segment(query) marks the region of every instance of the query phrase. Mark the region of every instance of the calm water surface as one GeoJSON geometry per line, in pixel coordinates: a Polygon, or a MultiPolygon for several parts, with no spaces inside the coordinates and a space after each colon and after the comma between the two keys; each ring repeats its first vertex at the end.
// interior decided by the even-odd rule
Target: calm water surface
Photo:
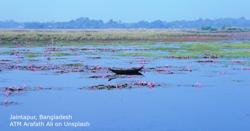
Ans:
{"type": "MultiPolygon", "coordinates": [[[[113,131],[250,131],[250,76],[249,63],[250,59],[217,59],[212,63],[200,63],[196,61],[199,59],[171,59],[163,57],[126,56],[121,54],[127,53],[150,52],[141,47],[131,46],[115,46],[99,45],[101,46],[58,47],[59,50],[50,52],[58,54],[56,55],[46,54],[46,47],[28,48],[1,48],[0,55],[1,64],[0,81],[0,86],[1,92],[0,99],[2,103],[0,107],[0,129],[6,131],[31,131],[58,130],[113,131]],[[58,73],[54,70],[42,70],[34,71],[22,69],[6,69],[11,65],[54,65],[73,64],[80,63],[83,65],[106,67],[128,67],[144,65],[145,69],[142,72],[143,76],[136,76],[119,78],[109,81],[108,78],[90,78],[90,76],[112,74],[106,70],[97,72],[78,72],[58,73]],[[43,127],[32,128],[24,127],[9,127],[10,122],[9,118],[11,114],[37,115],[41,114],[48,115],[53,115],[68,114],[72,115],[74,121],[88,121],[91,126],[81,128],[65,127],[67,128],[43,127]],[[101,84],[133,83],[135,81],[146,81],[156,83],[160,85],[153,88],[143,87],[134,87],[127,89],[99,90],[89,90],[90,86],[101,84]],[[49,88],[49,90],[30,90],[17,93],[13,95],[5,95],[4,88],[13,86],[33,88],[38,87],[49,88]],[[167,67],[173,74],[148,69],[157,67],[167,67]],[[13,102],[16,104],[6,104],[5,101],[13,102]],[[32,53],[36,53],[36,56],[28,56],[32,53]],[[88,50],[77,50],[82,48],[88,48],[88,50]],[[193,71],[187,71],[182,69],[190,69],[193,71]],[[114,51],[109,49],[121,49],[114,51]],[[68,53],[68,55],[62,55],[62,53],[68,53]],[[46,59],[50,55],[50,60],[46,59]]],[[[156,53],[168,53],[161,51],[151,52],[156,53]]]]}

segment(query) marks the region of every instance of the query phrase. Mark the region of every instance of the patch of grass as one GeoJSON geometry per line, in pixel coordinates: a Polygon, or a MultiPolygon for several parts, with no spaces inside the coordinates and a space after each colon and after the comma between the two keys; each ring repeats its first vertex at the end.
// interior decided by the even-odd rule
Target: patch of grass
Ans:
{"type": "Polygon", "coordinates": [[[217,58],[215,57],[224,58],[249,58],[250,56],[250,50],[236,50],[239,49],[248,49],[249,46],[250,48],[250,43],[179,43],[177,47],[173,44],[165,45],[158,46],[156,47],[148,45],[147,48],[154,51],[162,51],[161,53],[157,52],[151,52],[123,53],[119,55],[122,56],[134,56],[153,57],[166,57],[164,56],[182,57],[197,58],[208,57],[217,58]]]}
{"type": "Polygon", "coordinates": [[[185,51],[176,51],[178,52],[174,52],[170,53],[170,56],[181,57],[199,58],[206,56],[208,54],[210,54],[207,56],[215,56],[221,58],[249,58],[250,56],[250,51],[231,51],[233,52],[225,51],[212,51],[208,53],[208,52],[204,53],[206,52],[195,51],[191,52],[185,51]]]}
{"type": "Polygon", "coordinates": [[[234,50],[237,49],[246,49],[250,48],[250,43],[225,43],[227,44],[221,43],[193,43],[189,44],[180,44],[180,48],[176,48],[176,50],[169,52],[170,54],[170,56],[181,57],[186,57],[197,58],[207,56],[214,56],[228,58],[229,58],[250,57],[250,50],[234,50]],[[223,49],[228,49],[226,50],[223,49]]]}
{"type": "Polygon", "coordinates": [[[63,64],[66,66],[79,67],[83,65],[84,64],[78,63],[71,63],[69,64],[63,64]]]}
{"type": "Polygon", "coordinates": [[[26,54],[25,56],[29,58],[33,58],[38,56],[34,54],[33,54],[26,54]]]}
{"type": "MultiPolygon", "coordinates": [[[[201,31],[197,31],[173,29],[99,29],[101,30],[95,29],[90,30],[0,30],[0,45],[6,42],[13,45],[18,44],[32,44],[30,45],[36,44],[33,42],[38,42],[46,44],[50,43],[71,42],[85,42],[83,43],[90,42],[111,42],[118,43],[122,41],[129,42],[169,42],[179,42],[202,41],[210,41],[223,40],[221,39],[227,40],[231,39],[233,40],[241,38],[232,38],[231,33],[225,33],[216,32],[218,33],[210,32],[205,33],[201,31]]],[[[237,32],[240,33],[242,32],[237,32]]]]}
{"type": "Polygon", "coordinates": [[[250,49],[250,43],[234,43],[232,44],[225,44],[224,43],[223,48],[228,49],[250,49]]]}
{"type": "Polygon", "coordinates": [[[165,47],[153,47],[155,48],[150,48],[150,50],[161,51],[165,51],[172,52],[180,50],[179,48],[165,47]]]}
{"type": "Polygon", "coordinates": [[[203,53],[199,52],[194,52],[182,51],[178,51],[176,52],[172,52],[168,55],[170,56],[179,57],[186,57],[193,58],[197,58],[203,53]]]}
{"type": "Polygon", "coordinates": [[[39,56],[40,55],[42,54],[36,53],[25,53],[24,56],[28,58],[34,58],[39,56]]]}
{"type": "Polygon", "coordinates": [[[143,46],[145,45],[146,46],[154,43],[151,42],[147,42],[135,41],[130,42],[126,41],[114,41],[112,42],[108,41],[104,42],[106,41],[100,41],[84,42],[71,41],[67,42],[63,41],[65,42],[59,42],[55,45],[60,46],[101,46],[99,45],[104,46],[136,46],[134,45],[143,46]]]}
{"type": "Polygon", "coordinates": [[[194,51],[196,52],[211,51],[217,51],[221,49],[222,47],[222,45],[218,44],[214,44],[210,43],[212,44],[202,43],[196,44],[196,43],[194,44],[184,44],[180,45],[182,50],[194,51]]]}
{"type": "Polygon", "coordinates": [[[62,56],[68,56],[73,54],[67,53],[54,53],[50,55],[55,56],[61,57],[62,56]]]}
{"type": "Polygon", "coordinates": [[[166,57],[167,55],[156,53],[146,53],[142,52],[144,53],[122,53],[118,55],[121,56],[130,56],[137,57],[135,56],[146,57],[166,57]]]}
{"type": "Polygon", "coordinates": [[[231,52],[227,51],[217,51],[219,52],[214,52],[214,54],[220,57],[231,58],[239,58],[250,57],[250,51],[229,51],[231,52]]]}

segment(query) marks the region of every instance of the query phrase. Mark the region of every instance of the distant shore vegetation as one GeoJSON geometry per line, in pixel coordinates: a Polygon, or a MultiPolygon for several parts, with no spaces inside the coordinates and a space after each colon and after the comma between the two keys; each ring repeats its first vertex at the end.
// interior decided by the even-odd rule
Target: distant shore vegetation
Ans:
{"type": "Polygon", "coordinates": [[[250,27],[250,20],[247,19],[243,17],[235,19],[236,18],[231,18],[211,19],[207,19],[189,20],[191,21],[185,20],[181,20],[169,22],[160,20],[150,21],[146,21],[144,20],[136,22],[132,22],[130,23],[126,22],[118,21],[111,19],[108,21],[99,20],[91,19],[86,17],[82,17],[77,19],[63,22],[17,22],[12,20],[6,21],[0,21],[0,28],[9,29],[14,29],[12,28],[19,29],[94,29],[121,28],[125,29],[138,28],[152,29],[154,28],[161,29],[182,28],[180,29],[187,28],[196,28],[208,30],[216,30],[220,29],[237,30],[241,28],[245,29],[250,27]]]}
{"type": "Polygon", "coordinates": [[[19,43],[42,42],[48,43],[65,42],[110,42],[119,41],[117,42],[126,41],[130,41],[128,42],[134,41],[138,42],[140,41],[144,42],[148,41],[161,42],[176,42],[209,41],[237,41],[235,40],[243,41],[250,40],[250,32],[246,31],[229,31],[231,32],[223,31],[213,31],[190,29],[186,30],[182,29],[100,29],[78,30],[64,30],[66,29],[60,30],[24,30],[17,29],[13,30],[0,30],[0,44],[7,43],[19,43]]]}

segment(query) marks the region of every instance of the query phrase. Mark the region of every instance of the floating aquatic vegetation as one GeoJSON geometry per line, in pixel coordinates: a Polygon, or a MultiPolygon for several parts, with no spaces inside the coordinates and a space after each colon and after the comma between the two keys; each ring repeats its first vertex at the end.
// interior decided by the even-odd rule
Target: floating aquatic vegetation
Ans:
{"type": "MultiPolygon", "coordinates": [[[[144,87],[153,88],[161,85],[153,82],[141,81],[134,81],[136,82],[132,82],[117,84],[101,84],[88,87],[88,89],[104,90],[119,89],[124,89],[137,88],[144,87]]],[[[79,89],[83,89],[85,88],[81,88],[79,89]]]]}
{"type": "Polygon", "coordinates": [[[10,96],[11,95],[23,93],[26,89],[26,87],[24,86],[12,86],[8,87],[5,87],[2,91],[5,96],[10,96]]]}
{"type": "Polygon", "coordinates": [[[107,90],[114,89],[129,88],[130,86],[126,83],[124,84],[114,84],[104,85],[102,84],[94,86],[88,87],[91,89],[96,89],[100,90],[107,89],[107,90]]]}
{"type": "Polygon", "coordinates": [[[59,57],[72,55],[73,54],[67,53],[63,53],[59,52],[61,53],[57,52],[59,53],[52,53],[51,56],[55,56],[59,57]]]}
{"type": "Polygon", "coordinates": [[[0,106],[5,106],[18,105],[20,103],[16,102],[7,100],[2,101],[4,102],[0,102],[0,106]]]}
{"type": "Polygon", "coordinates": [[[155,71],[159,73],[165,73],[170,74],[174,74],[170,69],[168,66],[165,66],[161,67],[155,68],[155,71]]]}
{"type": "Polygon", "coordinates": [[[202,83],[200,82],[196,82],[191,86],[197,88],[201,88],[202,87],[202,83]]]}
{"type": "Polygon", "coordinates": [[[220,57],[218,56],[217,55],[210,52],[207,52],[203,54],[202,58],[211,59],[215,59],[220,57]]]}
{"type": "Polygon", "coordinates": [[[9,87],[4,87],[2,91],[5,96],[11,96],[9,95],[19,94],[23,93],[27,91],[35,91],[46,90],[50,90],[53,88],[45,87],[37,86],[37,87],[21,86],[7,86],[9,87]]]}
{"type": "Polygon", "coordinates": [[[179,48],[176,48],[176,50],[172,51],[169,52],[169,58],[189,57],[190,58],[210,58],[214,59],[219,58],[233,58],[246,57],[250,57],[250,54],[249,50],[250,44],[248,43],[232,43],[228,44],[222,43],[191,43],[189,44],[179,44],[179,48]],[[238,50],[240,49],[247,49],[245,50],[238,50]]]}
{"type": "Polygon", "coordinates": [[[161,58],[166,57],[168,56],[165,54],[154,53],[142,52],[138,52],[136,53],[120,53],[119,56],[124,56],[139,57],[163,57],[161,58]]]}
{"type": "Polygon", "coordinates": [[[171,66],[161,66],[157,67],[153,67],[145,68],[144,71],[153,71],[158,73],[169,74],[174,74],[173,70],[171,66]]]}
{"type": "Polygon", "coordinates": [[[89,57],[87,58],[94,59],[101,59],[101,57],[99,56],[92,56],[94,57],[89,57]]]}
{"type": "Polygon", "coordinates": [[[113,52],[121,50],[122,49],[118,49],[104,48],[81,48],[82,51],[89,51],[87,50],[96,51],[109,52],[113,52]]]}
{"type": "Polygon", "coordinates": [[[245,70],[250,71],[250,67],[246,68],[243,68],[243,70],[245,70]]]}
{"type": "Polygon", "coordinates": [[[19,92],[24,91],[24,87],[20,86],[22,87],[7,87],[3,90],[5,91],[12,92],[19,92]]]}
{"type": "Polygon", "coordinates": [[[177,70],[179,71],[183,71],[192,72],[193,71],[192,68],[188,67],[181,67],[181,68],[177,70]]]}
{"type": "Polygon", "coordinates": [[[133,84],[140,87],[147,87],[152,88],[157,86],[161,86],[160,85],[153,82],[141,81],[137,81],[133,84]]]}
{"type": "Polygon", "coordinates": [[[96,66],[90,66],[92,67],[86,66],[88,70],[94,73],[103,69],[104,69],[104,68],[98,65],[96,66]]]}
{"type": "Polygon", "coordinates": [[[175,59],[190,59],[192,57],[183,55],[182,56],[176,55],[172,55],[174,56],[169,56],[166,58],[175,59]]]}
{"type": "Polygon", "coordinates": [[[109,70],[107,69],[109,68],[98,65],[92,66],[94,65],[84,65],[80,63],[62,64],[35,64],[31,63],[27,64],[19,64],[12,62],[2,62],[0,65],[0,70],[19,70],[36,71],[52,71],[57,73],[61,73],[78,72],[90,72],[94,73],[99,72],[106,72],[109,70]]]}
{"type": "Polygon", "coordinates": [[[232,60],[231,63],[234,64],[238,64],[242,65],[246,64],[246,61],[242,60],[232,60]]]}
{"type": "Polygon", "coordinates": [[[71,66],[76,67],[83,66],[83,64],[79,63],[72,63],[68,64],[63,64],[66,66],[71,66]]]}
{"type": "Polygon", "coordinates": [[[143,71],[148,72],[155,72],[163,74],[177,74],[183,72],[191,72],[195,69],[190,68],[192,67],[186,66],[175,66],[168,65],[164,66],[154,67],[145,68],[145,70],[143,71]]]}
{"type": "Polygon", "coordinates": [[[238,83],[245,82],[243,80],[231,80],[234,82],[238,83]]]}
{"type": "Polygon", "coordinates": [[[26,52],[25,57],[32,58],[38,57],[40,55],[37,53],[27,53],[26,52]]]}
{"type": "Polygon", "coordinates": [[[56,47],[47,47],[46,49],[45,47],[45,52],[50,52],[61,51],[61,49],[56,47]]]}
{"type": "Polygon", "coordinates": [[[240,42],[242,43],[237,43],[233,44],[235,43],[227,44],[223,44],[223,46],[222,44],[223,48],[232,49],[250,49],[250,43],[244,42],[240,42]]]}
{"type": "Polygon", "coordinates": [[[201,63],[214,63],[216,61],[212,59],[205,59],[203,60],[199,60],[196,62],[201,63]]]}

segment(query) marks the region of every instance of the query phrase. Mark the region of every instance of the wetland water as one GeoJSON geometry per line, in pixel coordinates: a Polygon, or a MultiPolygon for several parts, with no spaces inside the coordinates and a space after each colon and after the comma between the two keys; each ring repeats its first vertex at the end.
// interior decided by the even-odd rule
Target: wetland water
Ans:
{"type": "MultiPolygon", "coordinates": [[[[239,56],[240,53],[235,54],[231,53],[224,57],[215,57],[211,55],[205,55],[197,50],[201,48],[207,51],[211,50],[220,54],[226,54],[216,50],[210,46],[204,46],[197,48],[196,52],[183,49],[179,45],[190,45],[190,43],[153,43],[149,44],[103,44],[85,45],[30,47],[23,46],[15,47],[1,47],[0,52],[0,79],[1,99],[0,113],[1,117],[0,124],[0,128],[6,131],[19,131],[24,130],[28,131],[39,130],[57,130],[59,127],[35,127],[36,129],[28,127],[9,127],[10,115],[38,115],[42,114],[49,115],[71,115],[74,121],[88,121],[91,126],[76,128],[72,127],[60,128],[60,130],[113,131],[208,131],[234,131],[238,130],[242,131],[246,131],[250,130],[250,71],[249,46],[243,49],[236,46],[231,46],[241,51],[249,54],[239,56]],[[135,75],[131,76],[121,75],[115,75],[107,69],[113,67],[136,67],[143,66],[142,75],[135,75]],[[179,54],[183,52],[184,56],[179,54]]],[[[230,53],[231,48],[225,50],[230,53]]]]}

